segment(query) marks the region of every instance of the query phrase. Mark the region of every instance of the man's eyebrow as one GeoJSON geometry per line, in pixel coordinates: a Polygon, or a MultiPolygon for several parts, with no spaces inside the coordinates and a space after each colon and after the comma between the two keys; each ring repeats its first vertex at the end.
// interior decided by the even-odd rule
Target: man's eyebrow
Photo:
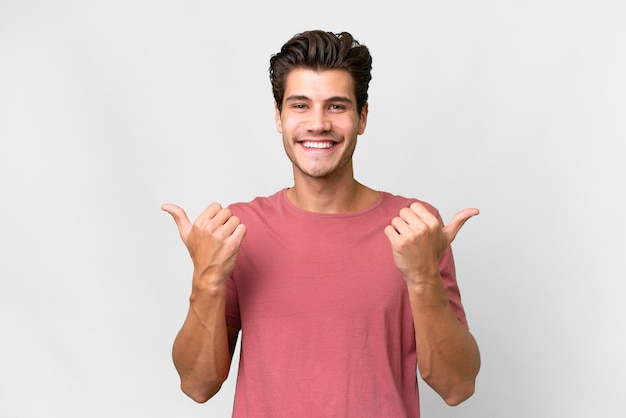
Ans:
{"type": "Polygon", "coordinates": [[[326,100],[328,102],[335,102],[352,103],[352,101],[349,97],[343,96],[334,96],[326,100]]]}
{"type": "MultiPolygon", "coordinates": [[[[352,101],[349,97],[345,96],[334,96],[325,100],[325,102],[335,102],[352,103],[352,101]]],[[[292,95],[284,99],[286,102],[289,101],[307,101],[311,100],[308,96],[302,95],[292,95]]]]}
{"type": "Polygon", "coordinates": [[[307,96],[303,95],[292,95],[286,98],[285,97],[285,101],[306,101],[310,100],[307,96]]]}

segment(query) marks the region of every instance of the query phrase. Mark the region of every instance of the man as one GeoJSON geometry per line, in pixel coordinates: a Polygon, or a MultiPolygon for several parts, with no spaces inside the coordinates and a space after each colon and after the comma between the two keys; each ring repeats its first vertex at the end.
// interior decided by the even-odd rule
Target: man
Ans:
{"type": "Polygon", "coordinates": [[[239,331],[243,332],[233,417],[420,417],[416,369],[425,381],[452,406],[471,396],[480,365],[478,346],[468,330],[456,280],[450,244],[465,221],[478,213],[478,209],[464,209],[445,228],[436,209],[426,203],[371,189],[354,180],[352,158],[358,136],[365,131],[368,115],[368,92],[372,60],[368,49],[347,33],[308,31],[292,37],[270,61],[270,75],[275,101],[275,122],[293,167],[294,185],[273,195],[226,207],[213,202],[192,224],[182,208],[167,203],[162,208],[173,216],[194,265],[189,311],[172,349],[183,392],[200,403],[215,395],[227,377],[239,331]]]}

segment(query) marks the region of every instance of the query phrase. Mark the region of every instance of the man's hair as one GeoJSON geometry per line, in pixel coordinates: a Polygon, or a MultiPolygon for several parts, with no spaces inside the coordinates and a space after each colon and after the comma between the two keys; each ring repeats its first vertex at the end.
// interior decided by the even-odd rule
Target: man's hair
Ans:
{"type": "Polygon", "coordinates": [[[361,44],[348,32],[335,33],[318,30],[313,30],[297,34],[284,44],[279,53],[271,55],[269,71],[273,94],[279,110],[281,112],[287,77],[291,70],[299,68],[311,69],[317,71],[336,69],[345,70],[352,76],[358,111],[360,113],[368,99],[368,89],[371,78],[372,58],[367,47],[361,44]]]}

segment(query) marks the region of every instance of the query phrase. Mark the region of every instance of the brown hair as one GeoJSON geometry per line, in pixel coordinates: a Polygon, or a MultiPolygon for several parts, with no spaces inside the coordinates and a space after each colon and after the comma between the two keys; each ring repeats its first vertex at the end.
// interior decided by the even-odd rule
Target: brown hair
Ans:
{"type": "Polygon", "coordinates": [[[333,69],[346,70],[352,76],[359,114],[368,100],[368,89],[371,78],[372,58],[367,47],[357,42],[349,32],[336,33],[314,30],[297,34],[284,44],[279,53],[273,55],[270,59],[270,67],[269,71],[273,94],[279,110],[282,111],[282,105],[287,77],[290,71],[297,68],[307,68],[317,71],[333,69]]]}

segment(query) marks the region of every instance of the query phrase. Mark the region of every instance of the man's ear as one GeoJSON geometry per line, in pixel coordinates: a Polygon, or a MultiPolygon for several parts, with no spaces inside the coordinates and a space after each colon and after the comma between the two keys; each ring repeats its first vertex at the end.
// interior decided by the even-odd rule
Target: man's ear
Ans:
{"type": "Polygon", "coordinates": [[[279,109],[276,101],[274,101],[275,115],[275,122],[277,131],[282,134],[282,128],[281,113],[279,109]]]}
{"type": "Polygon", "coordinates": [[[359,123],[358,134],[360,135],[364,133],[367,124],[368,110],[368,103],[366,102],[362,110],[361,110],[359,123]]]}

